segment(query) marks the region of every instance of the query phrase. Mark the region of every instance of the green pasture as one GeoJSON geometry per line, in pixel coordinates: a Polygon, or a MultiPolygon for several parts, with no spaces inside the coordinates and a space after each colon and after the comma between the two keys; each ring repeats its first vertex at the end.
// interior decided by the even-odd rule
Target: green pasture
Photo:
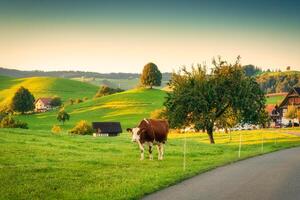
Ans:
{"type": "MultiPolygon", "coordinates": [[[[135,126],[142,119],[149,116],[152,111],[162,107],[166,93],[163,91],[155,89],[135,89],[95,99],[91,99],[82,103],[66,106],[66,110],[70,115],[70,121],[67,121],[62,128],[66,130],[71,129],[79,120],[86,120],[90,123],[94,121],[117,121],[121,123],[123,129],[129,127],[135,126]]],[[[54,110],[49,112],[29,115],[21,115],[16,117],[22,121],[27,122],[30,129],[39,130],[51,130],[53,125],[61,125],[56,119],[58,110],[54,110]]]]}
{"type": "MultiPolygon", "coordinates": [[[[145,195],[176,183],[187,178],[225,164],[249,157],[281,149],[300,145],[300,137],[295,136],[274,130],[264,130],[233,132],[231,142],[228,134],[215,134],[216,144],[212,145],[208,144],[208,138],[206,134],[202,133],[186,134],[188,135],[170,133],[169,139],[165,147],[165,157],[164,161],[152,160],[139,161],[140,153],[137,144],[131,143],[129,134],[124,133],[117,137],[70,136],[65,132],[55,136],[49,131],[38,130],[0,129],[0,137],[0,199],[137,199],[145,195]],[[183,145],[186,139],[187,148],[186,155],[186,168],[183,170],[183,145]],[[242,134],[242,142],[241,157],[238,159],[239,134],[242,134]]],[[[157,159],[157,151],[155,150],[154,155],[157,159]]]]}
{"type": "Polygon", "coordinates": [[[97,93],[98,87],[94,85],[88,83],[84,83],[77,81],[67,79],[47,77],[42,77],[20,78],[15,78],[0,76],[0,106],[4,106],[9,104],[14,94],[18,88],[22,86],[30,90],[30,91],[36,98],[43,97],[52,97],[56,95],[62,98],[63,102],[70,98],[74,98],[73,99],[86,97],[91,98],[97,93]]]}
{"type": "Polygon", "coordinates": [[[272,96],[266,97],[266,104],[271,104],[275,105],[275,104],[279,105],[283,100],[285,97],[284,95],[279,95],[277,96],[272,96]]]}

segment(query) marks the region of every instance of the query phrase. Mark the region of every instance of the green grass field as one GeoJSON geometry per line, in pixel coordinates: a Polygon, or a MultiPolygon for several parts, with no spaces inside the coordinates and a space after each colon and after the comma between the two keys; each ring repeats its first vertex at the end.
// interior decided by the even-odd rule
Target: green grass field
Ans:
{"type": "MultiPolygon", "coordinates": [[[[285,148],[300,145],[300,137],[281,133],[276,130],[265,130],[236,132],[232,134],[232,142],[229,141],[229,135],[217,133],[215,137],[217,144],[213,145],[208,144],[208,138],[206,134],[187,134],[186,171],[183,170],[183,151],[184,135],[171,133],[165,148],[165,159],[161,161],[139,160],[139,150],[137,144],[131,143],[129,134],[123,134],[118,137],[100,137],[94,138],[90,136],[70,136],[65,133],[58,135],[53,135],[48,131],[8,129],[0,129],[0,147],[1,151],[0,162],[0,199],[138,199],[144,195],[174,184],[179,181],[210,169],[242,159],[260,154],[285,148]],[[243,144],[240,158],[238,158],[238,149],[239,133],[242,133],[243,144]],[[262,135],[264,139],[264,148],[262,152],[262,135]]],[[[157,157],[156,149],[153,156],[157,157]]]]}
{"type": "MultiPolygon", "coordinates": [[[[90,99],[82,103],[66,106],[66,110],[72,118],[62,127],[63,131],[59,134],[55,135],[50,132],[53,125],[59,124],[56,119],[57,110],[44,113],[15,116],[20,120],[28,123],[29,130],[15,129],[0,129],[0,199],[138,199],[146,194],[153,192],[176,183],[182,180],[210,169],[242,159],[260,154],[300,145],[300,137],[288,134],[288,132],[300,132],[300,129],[277,129],[233,132],[231,142],[227,134],[215,134],[216,145],[210,145],[207,134],[179,134],[171,132],[165,148],[165,159],[161,161],[139,160],[140,152],[137,144],[131,143],[130,136],[127,132],[117,137],[68,136],[68,132],[79,120],[96,121],[120,121],[123,129],[137,125],[142,118],[149,117],[151,111],[162,107],[166,92],[156,89],[135,89],[95,99],[90,99]],[[187,146],[186,159],[186,170],[183,170],[183,145],[186,137],[187,146]],[[242,146],[241,157],[238,158],[239,133],[242,133],[242,146]]],[[[56,79],[52,84],[51,79],[45,78],[46,83],[40,84],[41,78],[31,78],[25,80],[35,84],[27,84],[37,94],[60,94],[65,98],[93,95],[96,91],[97,87],[75,81],[63,79],[56,79]],[[76,90],[74,94],[68,93],[71,89],[76,90]]],[[[25,84],[23,79],[15,79],[4,77],[0,86],[0,96],[10,94],[13,85],[25,84]]],[[[157,157],[157,151],[153,154],[157,157]]]]}
{"type": "MultiPolygon", "coordinates": [[[[123,128],[135,126],[142,119],[149,116],[150,112],[158,108],[162,108],[164,96],[167,94],[163,91],[154,89],[136,89],[124,92],[89,100],[80,104],[68,105],[65,110],[70,114],[70,121],[67,121],[62,128],[67,130],[74,126],[79,120],[87,120],[88,122],[97,121],[120,121],[123,128]]],[[[60,125],[56,119],[57,109],[49,112],[31,115],[21,115],[16,118],[28,123],[30,129],[39,130],[50,130],[54,124],[60,125]]]]}
{"type": "Polygon", "coordinates": [[[8,105],[16,90],[21,86],[22,86],[30,90],[30,91],[36,98],[43,97],[51,97],[56,95],[62,98],[64,101],[70,98],[81,98],[86,97],[91,98],[97,93],[98,87],[94,85],[77,81],[67,79],[46,77],[19,78],[15,78],[0,76],[0,106],[8,105]]]}

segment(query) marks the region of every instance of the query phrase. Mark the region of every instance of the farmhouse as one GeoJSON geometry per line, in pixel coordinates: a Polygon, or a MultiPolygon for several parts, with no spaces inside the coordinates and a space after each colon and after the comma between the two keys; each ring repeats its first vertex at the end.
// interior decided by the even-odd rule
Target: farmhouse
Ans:
{"type": "Polygon", "coordinates": [[[38,112],[45,112],[51,109],[52,108],[51,104],[52,98],[38,98],[35,102],[35,111],[38,112]]]}
{"type": "Polygon", "coordinates": [[[280,123],[285,124],[287,124],[290,120],[286,118],[285,117],[286,112],[287,114],[288,106],[294,105],[292,106],[294,106],[298,109],[296,110],[300,110],[300,87],[295,87],[293,88],[292,88],[278,107],[278,112],[280,116],[280,123]]]}
{"type": "Polygon", "coordinates": [[[92,126],[95,131],[96,129],[96,134],[95,132],[94,136],[116,136],[120,134],[118,133],[122,133],[122,130],[120,122],[92,122],[92,126]]]}

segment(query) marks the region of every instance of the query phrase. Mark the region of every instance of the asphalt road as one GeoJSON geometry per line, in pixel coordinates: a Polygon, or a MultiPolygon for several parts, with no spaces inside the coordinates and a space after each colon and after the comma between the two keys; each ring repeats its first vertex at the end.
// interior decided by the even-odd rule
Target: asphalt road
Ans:
{"type": "Polygon", "coordinates": [[[145,200],[184,200],[220,200],[218,199],[227,200],[300,200],[300,148],[293,148],[252,158],[222,167],[194,177],[178,184],[144,197],[145,200]]]}

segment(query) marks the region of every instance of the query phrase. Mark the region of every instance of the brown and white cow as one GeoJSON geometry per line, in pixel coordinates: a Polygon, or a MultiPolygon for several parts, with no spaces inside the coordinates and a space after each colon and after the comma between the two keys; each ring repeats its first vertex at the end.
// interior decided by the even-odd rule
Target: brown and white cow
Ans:
{"type": "Polygon", "coordinates": [[[147,144],[149,147],[149,159],[152,160],[153,158],[152,151],[153,145],[157,145],[158,153],[158,159],[161,160],[163,159],[163,146],[166,141],[167,141],[167,137],[169,129],[169,125],[167,121],[163,120],[145,119],[143,119],[137,127],[133,128],[128,128],[127,131],[132,133],[132,140],[133,142],[137,142],[140,148],[141,152],[141,160],[145,159],[144,158],[144,144],[147,144]]]}

